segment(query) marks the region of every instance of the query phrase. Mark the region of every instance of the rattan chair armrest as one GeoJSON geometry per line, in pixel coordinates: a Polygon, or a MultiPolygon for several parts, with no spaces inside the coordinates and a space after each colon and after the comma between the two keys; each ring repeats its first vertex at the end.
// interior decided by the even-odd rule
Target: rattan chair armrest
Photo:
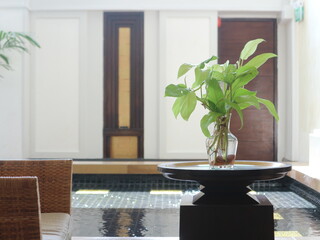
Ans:
{"type": "Polygon", "coordinates": [[[39,191],[37,177],[0,177],[0,239],[22,239],[39,240],[41,239],[40,220],[40,210],[39,191]]]}

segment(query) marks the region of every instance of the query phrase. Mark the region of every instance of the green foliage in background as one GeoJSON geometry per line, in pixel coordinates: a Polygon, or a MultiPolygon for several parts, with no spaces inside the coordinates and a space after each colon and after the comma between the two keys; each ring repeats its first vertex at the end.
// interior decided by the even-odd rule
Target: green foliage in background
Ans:
{"type": "Polygon", "coordinates": [[[29,36],[25,34],[17,32],[7,32],[0,30],[0,67],[1,67],[7,70],[11,70],[12,69],[10,64],[9,57],[6,55],[11,51],[15,51],[28,52],[28,50],[26,46],[27,42],[34,46],[39,47],[41,46],[33,39],[29,36]]]}
{"type": "Polygon", "coordinates": [[[200,124],[202,131],[208,138],[211,134],[208,129],[209,125],[222,119],[230,119],[232,109],[236,111],[240,118],[242,128],[243,122],[243,110],[251,106],[260,109],[260,104],[265,105],[275,119],[280,120],[274,105],[271,101],[257,97],[257,92],[249,90],[245,88],[247,84],[251,82],[259,73],[259,68],[269,59],[277,56],[272,53],[264,53],[256,56],[247,61],[249,57],[254,54],[259,44],[266,40],[261,39],[257,39],[247,42],[240,54],[239,60],[234,65],[228,61],[223,64],[216,64],[212,63],[218,58],[214,56],[196,65],[188,64],[182,64],[178,71],[178,80],[184,78],[184,83],[168,85],[165,90],[165,96],[176,98],[172,108],[175,117],[181,116],[184,120],[188,120],[195,108],[198,101],[209,112],[202,117],[200,124]],[[194,81],[190,83],[187,80],[186,74],[191,71],[194,71],[194,81]]]}

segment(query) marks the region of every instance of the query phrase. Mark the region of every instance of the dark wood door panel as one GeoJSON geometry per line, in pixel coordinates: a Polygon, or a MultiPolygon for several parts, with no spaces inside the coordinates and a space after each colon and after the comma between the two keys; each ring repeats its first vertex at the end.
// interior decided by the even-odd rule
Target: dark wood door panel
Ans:
{"type": "MultiPolygon", "coordinates": [[[[237,137],[239,141],[237,159],[250,160],[259,160],[276,161],[276,132],[274,119],[263,105],[260,111],[252,107],[244,110],[244,127],[240,130],[240,120],[237,113],[233,113],[231,124],[231,130],[237,137]]],[[[268,52],[276,53],[276,21],[273,19],[222,19],[222,23],[219,29],[218,45],[219,53],[219,63],[223,63],[227,60],[234,64],[238,59],[240,54],[246,42],[258,38],[262,38],[267,41],[260,44],[256,54],[268,52]]],[[[269,61],[259,69],[260,75],[245,87],[250,90],[258,92],[257,96],[276,102],[276,77],[277,71],[275,59],[269,61]]]]}
{"type": "Polygon", "coordinates": [[[219,46],[219,51],[226,52],[231,52],[240,53],[243,47],[246,42],[246,39],[250,40],[258,38],[262,38],[265,39],[267,44],[260,45],[258,52],[265,52],[269,49],[273,47],[274,36],[269,34],[274,32],[274,27],[275,19],[222,19],[222,23],[219,29],[219,36],[228,36],[232,35],[238,38],[224,38],[225,45],[219,46]],[[240,42],[243,43],[242,45],[237,44],[240,42]],[[229,31],[232,30],[232,33],[229,31]]]}
{"type": "Polygon", "coordinates": [[[272,101],[274,100],[274,80],[272,76],[259,76],[259,81],[256,81],[254,80],[247,85],[246,88],[253,91],[257,91],[257,96],[272,101]]]}
{"type": "Polygon", "coordinates": [[[232,123],[231,131],[237,136],[238,140],[242,142],[247,141],[255,141],[254,145],[260,145],[261,142],[268,142],[273,140],[273,132],[268,130],[273,128],[272,119],[272,115],[271,117],[267,109],[258,112],[254,108],[250,109],[246,109],[244,112],[244,125],[242,129],[240,129],[241,125],[238,115],[234,112],[232,118],[232,123]]]}
{"type": "Polygon", "coordinates": [[[269,131],[273,128],[273,123],[272,118],[266,109],[264,110],[260,110],[257,114],[257,111],[253,109],[249,109],[244,111],[244,127],[239,130],[240,126],[241,126],[239,118],[235,113],[233,114],[232,125],[231,131],[236,135],[239,141],[239,146],[237,154],[237,159],[242,160],[255,160],[274,161],[274,157],[273,155],[274,149],[273,142],[274,136],[273,131],[269,131]]]}
{"type": "Polygon", "coordinates": [[[261,144],[256,146],[253,145],[253,142],[247,141],[245,142],[243,142],[241,148],[240,147],[237,153],[237,160],[257,160],[270,161],[274,161],[274,159],[272,155],[269,153],[273,151],[273,144],[269,142],[262,145],[261,144]],[[257,156],[263,156],[263,159],[257,159],[257,156]]]}

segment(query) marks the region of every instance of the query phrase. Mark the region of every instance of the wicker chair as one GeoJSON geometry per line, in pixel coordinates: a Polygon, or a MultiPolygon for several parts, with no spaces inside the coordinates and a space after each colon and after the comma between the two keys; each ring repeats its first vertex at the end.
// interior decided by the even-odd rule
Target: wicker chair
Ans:
{"type": "Polygon", "coordinates": [[[0,239],[9,240],[62,240],[71,239],[70,218],[71,200],[72,160],[51,159],[49,160],[0,160],[0,239]]]}

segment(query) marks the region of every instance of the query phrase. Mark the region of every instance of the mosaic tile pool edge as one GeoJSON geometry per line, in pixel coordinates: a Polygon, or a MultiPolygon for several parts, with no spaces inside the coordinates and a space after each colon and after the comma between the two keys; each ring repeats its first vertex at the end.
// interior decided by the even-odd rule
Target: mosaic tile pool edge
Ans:
{"type": "MultiPolygon", "coordinates": [[[[80,174],[73,174],[73,191],[80,189],[78,188],[95,189],[99,188],[108,189],[122,188],[129,187],[135,185],[135,188],[143,187],[145,189],[174,189],[179,190],[196,189],[200,186],[198,183],[190,181],[183,181],[171,180],[166,178],[161,175],[155,174],[142,175],[142,174],[80,174]]],[[[258,182],[251,185],[251,187],[256,191],[264,191],[273,190],[278,187],[280,190],[285,184],[289,184],[287,180],[278,180],[276,181],[268,181],[258,182]]]]}

